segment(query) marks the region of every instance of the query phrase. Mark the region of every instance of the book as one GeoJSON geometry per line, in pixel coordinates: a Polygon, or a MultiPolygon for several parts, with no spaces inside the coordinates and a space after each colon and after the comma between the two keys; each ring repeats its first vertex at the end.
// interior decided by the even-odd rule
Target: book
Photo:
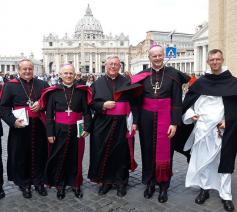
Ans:
{"type": "Polygon", "coordinates": [[[77,136],[79,139],[82,135],[82,133],[84,129],[84,121],[82,120],[78,120],[77,123],[77,136]]]}
{"type": "Polygon", "coordinates": [[[13,115],[18,119],[22,119],[23,120],[23,124],[24,126],[28,126],[29,124],[29,118],[27,110],[24,108],[19,108],[21,109],[16,109],[12,111],[13,115]]]}

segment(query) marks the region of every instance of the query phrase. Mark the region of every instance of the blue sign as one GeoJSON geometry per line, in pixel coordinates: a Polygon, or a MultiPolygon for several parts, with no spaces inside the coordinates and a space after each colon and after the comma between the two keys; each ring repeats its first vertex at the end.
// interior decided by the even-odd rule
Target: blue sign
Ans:
{"type": "Polygon", "coordinates": [[[175,47],[167,47],[166,50],[166,57],[169,58],[176,58],[176,54],[177,52],[175,47]]]}

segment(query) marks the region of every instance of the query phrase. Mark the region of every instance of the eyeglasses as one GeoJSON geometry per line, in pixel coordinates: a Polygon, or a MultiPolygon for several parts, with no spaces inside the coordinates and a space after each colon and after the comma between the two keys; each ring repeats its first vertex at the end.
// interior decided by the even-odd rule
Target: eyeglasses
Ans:
{"type": "Polygon", "coordinates": [[[108,65],[112,67],[119,67],[120,65],[120,63],[109,63],[108,65]]]}

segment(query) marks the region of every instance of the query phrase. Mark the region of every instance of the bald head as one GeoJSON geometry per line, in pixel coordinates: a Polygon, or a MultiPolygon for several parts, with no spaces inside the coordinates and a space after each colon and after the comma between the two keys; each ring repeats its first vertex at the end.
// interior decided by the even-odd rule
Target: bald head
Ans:
{"type": "Polygon", "coordinates": [[[164,51],[163,47],[162,47],[158,45],[150,49],[148,53],[150,54],[148,56],[151,63],[152,68],[157,69],[161,69],[159,68],[163,67],[164,57],[164,51]]]}

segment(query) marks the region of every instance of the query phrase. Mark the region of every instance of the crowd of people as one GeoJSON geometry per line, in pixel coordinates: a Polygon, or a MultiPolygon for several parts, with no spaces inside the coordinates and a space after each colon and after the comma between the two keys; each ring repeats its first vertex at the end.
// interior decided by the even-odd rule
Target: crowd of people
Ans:
{"type": "MultiPolygon", "coordinates": [[[[185,155],[189,164],[185,182],[186,187],[200,187],[200,192],[195,199],[195,203],[202,204],[210,197],[209,190],[214,189],[218,191],[226,211],[234,211],[231,190],[231,175],[234,171],[237,148],[237,115],[235,111],[237,104],[237,79],[223,66],[224,60],[222,51],[218,49],[209,50],[207,61],[210,68],[201,78],[192,77],[164,64],[164,47],[153,43],[148,52],[151,67],[134,75],[127,73],[122,76],[119,71],[122,65],[118,56],[108,57],[105,64],[106,73],[97,79],[92,74],[83,79],[80,73],[76,73],[73,64],[62,64],[58,75],[34,77],[33,62],[25,58],[18,63],[18,77],[7,79],[1,89],[0,116],[9,125],[7,170],[8,180],[13,181],[20,189],[24,198],[32,198],[32,185],[40,196],[47,196],[47,187],[55,187],[57,191],[57,198],[61,200],[66,196],[65,188],[69,185],[77,198],[83,198],[81,186],[83,182],[82,169],[82,162],[85,144],[85,139],[90,133],[90,159],[88,177],[91,181],[100,184],[98,195],[104,195],[109,192],[111,188],[116,187],[118,197],[126,196],[129,177],[129,171],[134,171],[137,167],[134,155],[134,134],[138,131],[141,145],[142,167],[142,183],[145,184],[144,198],[149,199],[154,195],[157,186],[159,187],[158,202],[163,203],[168,202],[168,190],[173,173],[172,169],[173,155],[175,150],[185,155]]],[[[3,168],[1,160],[0,167],[0,199],[6,196],[3,189],[3,168]]],[[[0,126],[0,135],[2,135],[2,126],[0,126]]]]}

